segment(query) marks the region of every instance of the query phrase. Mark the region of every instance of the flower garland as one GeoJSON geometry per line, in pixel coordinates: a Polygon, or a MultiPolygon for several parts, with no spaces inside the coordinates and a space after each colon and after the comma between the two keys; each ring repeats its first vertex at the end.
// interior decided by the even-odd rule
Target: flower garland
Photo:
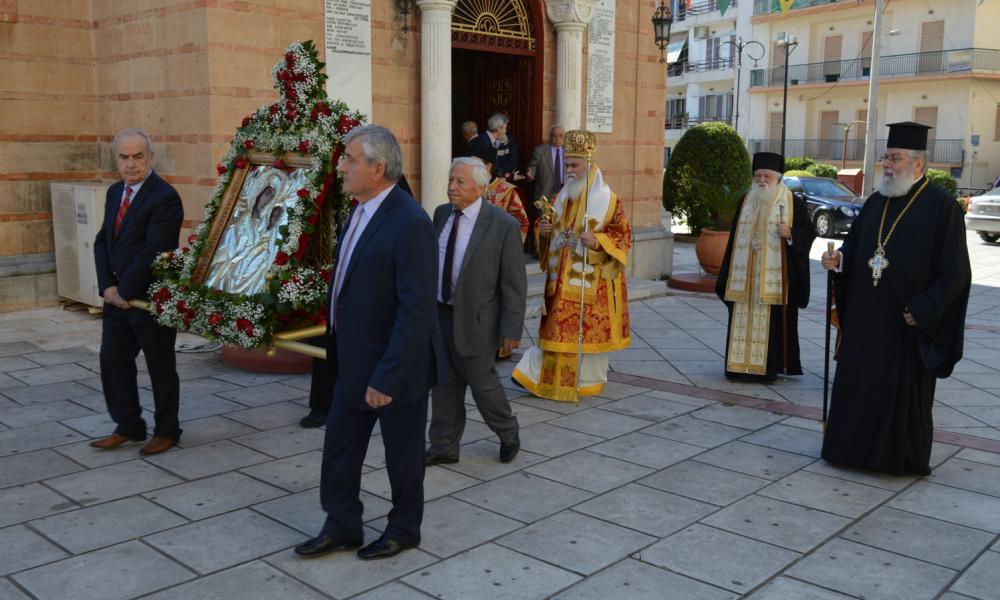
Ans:
{"type": "MultiPolygon", "coordinates": [[[[343,148],[343,137],[366,118],[342,102],[327,100],[324,87],[327,77],[312,41],[290,43],[284,56],[272,69],[272,81],[279,94],[278,102],[262,106],[243,119],[226,154],[217,166],[218,180],[205,207],[204,220],[187,240],[189,245],[162,254],[153,262],[155,280],[149,290],[153,314],[161,324],[248,349],[269,343],[275,331],[325,322],[329,266],[304,264],[310,238],[317,234],[333,236],[333,231],[320,231],[318,225],[324,202],[333,202],[332,211],[337,228],[345,221],[352,205],[342,192],[336,166],[343,148]],[[268,272],[266,291],[250,296],[227,293],[191,281],[228,186],[236,172],[250,167],[248,153],[254,151],[279,157],[291,152],[309,156],[311,164],[306,182],[297,192],[297,202],[287,209],[287,224],[280,226],[275,260],[268,272]]],[[[271,164],[274,168],[287,169],[280,157],[271,164]]]]}

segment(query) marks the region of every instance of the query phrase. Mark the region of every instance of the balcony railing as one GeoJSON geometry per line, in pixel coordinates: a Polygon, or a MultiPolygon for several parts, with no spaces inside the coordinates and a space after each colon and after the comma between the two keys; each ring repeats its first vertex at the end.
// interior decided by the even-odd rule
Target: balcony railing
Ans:
{"type": "Polygon", "coordinates": [[[668,117],[665,122],[665,129],[670,130],[682,130],[701,123],[714,122],[722,122],[732,126],[732,115],[704,116],[686,117],[678,115],[676,116],[668,117]]]}
{"type": "MultiPolygon", "coordinates": [[[[962,49],[883,56],[880,60],[879,78],[884,79],[930,75],[979,72],[1000,72],[1000,50],[975,48],[962,49]]],[[[845,80],[861,80],[869,78],[872,64],[870,58],[802,64],[788,67],[788,85],[812,83],[829,83],[845,80]]],[[[784,81],[784,66],[766,69],[754,69],[751,73],[751,87],[781,86],[784,81]]]]}
{"type": "Polygon", "coordinates": [[[686,73],[699,72],[705,72],[729,69],[733,68],[735,61],[727,57],[721,58],[717,59],[697,62],[683,61],[668,64],[668,76],[680,76],[686,73]]]}
{"type": "MultiPolygon", "coordinates": [[[[688,9],[683,1],[678,2],[674,18],[676,22],[685,20],[688,17],[698,16],[711,13],[720,10],[720,0],[709,0],[690,4],[692,5],[688,9]]],[[[737,8],[737,0],[731,0],[728,10],[737,8]]]]}
{"type": "MultiPolygon", "coordinates": [[[[753,15],[771,14],[780,12],[780,5],[778,0],[754,0],[753,15]]],[[[847,0],[795,0],[792,5],[792,9],[806,8],[816,6],[831,4],[847,0]]]]}
{"type": "MultiPolygon", "coordinates": [[[[785,157],[806,157],[825,160],[844,160],[844,139],[785,139],[785,157]]],[[[928,153],[930,162],[962,164],[963,140],[959,139],[928,140],[928,153]]],[[[751,153],[765,151],[780,152],[781,139],[751,139],[748,143],[751,153]]],[[[856,161],[864,160],[864,139],[848,139],[846,159],[856,161]]],[[[880,156],[885,151],[887,139],[876,140],[876,156],[880,156]]]]}

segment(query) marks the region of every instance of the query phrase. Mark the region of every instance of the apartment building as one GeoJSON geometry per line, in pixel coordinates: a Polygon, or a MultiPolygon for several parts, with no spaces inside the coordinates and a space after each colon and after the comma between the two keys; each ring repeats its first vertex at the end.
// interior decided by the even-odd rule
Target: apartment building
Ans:
{"type": "MultiPolygon", "coordinates": [[[[882,26],[877,107],[877,154],[885,150],[886,123],[911,120],[932,126],[929,148],[931,166],[949,171],[958,179],[960,187],[988,188],[1000,173],[1000,39],[995,31],[1000,19],[1000,2],[989,0],[892,0],[886,3],[882,26]]],[[[874,67],[871,60],[874,14],[874,0],[796,0],[787,12],[780,11],[778,0],[742,0],[749,3],[750,38],[767,46],[767,56],[743,83],[750,89],[746,125],[740,127],[751,151],[780,149],[784,83],[788,77],[788,98],[785,149],[786,156],[808,156],[832,163],[860,168],[864,151],[869,80],[874,67]],[[779,40],[794,40],[795,44],[783,45],[779,40]],[[786,69],[786,46],[790,51],[786,69]]],[[[676,82],[668,79],[668,98],[676,98],[676,82]]]]}

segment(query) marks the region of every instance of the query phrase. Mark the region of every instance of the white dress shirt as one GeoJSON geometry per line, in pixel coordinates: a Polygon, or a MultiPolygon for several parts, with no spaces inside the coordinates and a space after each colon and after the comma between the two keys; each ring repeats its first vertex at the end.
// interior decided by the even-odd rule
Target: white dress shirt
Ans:
{"type": "MultiPolygon", "coordinates": [[[[462,264],[475,223],[482,206],[483,199],[479,198],[463,210],[458,222],[458,228],[453,258],[451,278],[452,290],[456,288],[462,264]]],[[[438,281],[444,281],[444,263],[448,239],[455,222],[456,214],[453,210],[439,236],[439,258],[438,281]]],[[[438,302],[443,302],[440,285],[438,286],[437,297],[438,302]]],[[[455,297],[452,293],[452,303],[455,297]]]]}

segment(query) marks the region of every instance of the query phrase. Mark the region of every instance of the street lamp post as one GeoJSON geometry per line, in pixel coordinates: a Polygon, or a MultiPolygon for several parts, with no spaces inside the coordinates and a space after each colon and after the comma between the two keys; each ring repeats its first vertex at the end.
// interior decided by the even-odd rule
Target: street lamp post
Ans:
{"type": "Polygon", "coordinates": [[[744,42],[740,36],[735,43],[731,41],[723,42],[723,46],[727,44],[732,45],[736,52],[737,60],[737,79],[735,109],[735,122],[734,127],[738,134],[739,111],[739,103],[741,91],[741,73],[742,57],[744,49],[747,49],[747,54],[754,62],[754,67],[757,68],[757,61],[761,59],[764,55],[766,50],[763,44],[753,40],[744,42]],[[760,53],[755,57],[752,51],[753,46],[759,47],[760,53]]]}
{"type": "Polygon", "coordinates": [[[842,169],[846,169],[847,158],[848,152],[848,141],[850,129],[853,126],[857,124],[865,124],[865,121],[856,120],[851,122],[845,126],[844,130],[844,134],[842,164],[842,169]]]}
{"type": "Polygon", "coordinates": [[[780,153],[783,157],[785,154],[786,129],[787,115],[788,77],[789,63],[789,56],[798,44],[795,35],[789,35],[779,34],[777,46],[784,51],[784,87],[782,113],[781,140],[780,153]]]}

